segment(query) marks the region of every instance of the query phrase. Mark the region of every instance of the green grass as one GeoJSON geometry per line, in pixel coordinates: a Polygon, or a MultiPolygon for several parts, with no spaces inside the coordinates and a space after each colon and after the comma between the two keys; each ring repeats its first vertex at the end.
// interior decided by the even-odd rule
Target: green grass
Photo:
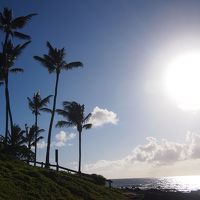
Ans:
{"type": "Polygon", "coordinates": [[[121,193],[121,192],[115,189],[110,189],[104,186],[98,185],[88,180],[88,178],[80,178],[79,176],[70,174],[65,172],[57,172],[52,170],[48,170],[36,167],[29,166],[21,161],[15,160],[6,159],[5,156],[0,156],[0,200],[46,200],[44,199],[53,200],[127,200],[121,193]]]}

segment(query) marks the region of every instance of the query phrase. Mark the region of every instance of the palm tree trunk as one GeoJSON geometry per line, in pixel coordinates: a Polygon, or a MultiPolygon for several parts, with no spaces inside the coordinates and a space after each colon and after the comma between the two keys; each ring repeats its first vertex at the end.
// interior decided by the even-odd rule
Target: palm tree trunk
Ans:
{"type": "Polygon", "coordinates": [[[8,42],[9,34],[7,31],[6,34],[3,46],[3,53],[5,53],[7,42],[8,42]]]}
{"type": "Polygon", "coordinates": [[[81,174],[81,131],[79,131],[79,162],[78,173],[81,174]]]}
{"type": "Polygon", "coordinates": [[[56,107],[57,93],[58,87],[59,77],[60,73],[58,71],[56,74],[56,81],[54,95],[53,106],[51,118],[49,127],[48,136],[47,146],[46,157],[46,162],[45,167],[48,168],[49,168],[49,163],[50,165],[49,161],[50,151],[51,139],[51,135],[53,123],[55,112],[56,107]]]}
{"type": "Polygon", "coordinates": [[[34,162],[34,166],[36,166],[36,162],[37,152],[37,127],[38,115],[36,110],[35,119],[35,153],[34,162]]]}
{"type": "Polygon", "coordinates": [[[5,81],[5,90],[6,104],[6,119],[5,134],[5,145],[7,145],[8,135],[8,102],[7,87],[7,81],[5,81]]]}
{"type": "Polygon", "coordinates": [[[31,146],[31,142],[29,140],[28,145],[28,147],[29,151],[27,163],[29,166],[30,162],[30,158],[31,146]]]}
{"type": "MultiPolygon", "coordinates": [[[[8,83],[7,77],[5,77],[5,90],[6,106],[6,119],[5,134],[5,145],[7,145],[8,133],[8,97],[7,93],[8,83]]],[[[6,33],[6,34],[3,46],[3,53],[5,57],[6,51],[6,47],[9,36],[9,33],[6,33]]],[[[7,66],[2,66],[5,68],[7,68],[7,66]]]]}
{"type": "Polygon", "coordinates": [[[5,142],[7,145],[8,131],[8,122],[9,124],[8,116],[10,119],[10,124],[11,128],[10,130],[12,135],[13,124],[12,115],[10,105],[9,91],[8,88],[8,75],[5,79],[5,89],[6,105],[6,121],[5,136],[5,142]]]}
{"type": "Polygon", "coordinates": [[[7,104],[8,108],[7,106],[8,110],[7,111],[9,115],[10,121],[10,125],[11,129],[10,130],[12,135],[13,125],[13,120],[11,111],[10,100],[9,94],[8,83],[8,75],[6,79],[6,85],[5,83],[6,87],[6,100],[7,104]]]}
{"type": "MultiPolygon", "coordinates": [[[[9,70],[7,64],[7,57],[6,60],[5,66],[3,66],[7,72],[5,79],[5,88],[6,104],[6,121],[5,136],[5,143],[7,143],[8,125],[8,116],[9,114],[10,122],[11,130],[10,130],[12,135],[13,123],[11,110],[10,103],[9,93],[8,86],[8,72],[9,70]]],[[[7,31],[5,38],[3,46],[3,53],[5,57],[6,55],[6,48],[8,41],[9,37],[9,33],[7,31]]]]}
{"type": "Polygon", "coordinates": [[[26,137],[28,140],[28,149],[29,151],[27,159],[27,163],[29,166],[30,160],[30,156],[31,146],[30,142],[31,144],[30,138],[28,138],[28,126],[25,124],[26,137]]]}
{"type": "Polygon", "coordinates": [[[11,132],[12,134],[13,126],[13,120],[12,116],[10,103],[9,92],[8,93],[8,110],[10,121],[11,132]]]}

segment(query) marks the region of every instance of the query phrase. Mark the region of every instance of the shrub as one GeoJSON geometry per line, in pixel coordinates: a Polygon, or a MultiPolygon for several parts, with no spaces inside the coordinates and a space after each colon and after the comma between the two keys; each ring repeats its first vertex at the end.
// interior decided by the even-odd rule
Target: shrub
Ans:
{"type": "Polygon", "coordinates": [[[105,185],[106,183],[106,178],[101,175],[93,174],[91,176],[93,182],[99,185],[105,185]]]}

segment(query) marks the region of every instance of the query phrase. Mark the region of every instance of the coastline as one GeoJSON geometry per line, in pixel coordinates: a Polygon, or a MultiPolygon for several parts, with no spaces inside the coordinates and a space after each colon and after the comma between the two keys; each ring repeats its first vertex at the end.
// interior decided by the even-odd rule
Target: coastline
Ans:
{"type": "Polygon", "coordinates": [[[142,190],[138,188],[133,189],[125,188],[126,189],[121,189],[121,190],[125,196],[129,198],[131,200],[161,200],[159,199],[166,200],[199,200],[200,198],[200,190],[196,191],[193,191],[186,193],[178,191],[162,190],[154,189],[142,190]]]}

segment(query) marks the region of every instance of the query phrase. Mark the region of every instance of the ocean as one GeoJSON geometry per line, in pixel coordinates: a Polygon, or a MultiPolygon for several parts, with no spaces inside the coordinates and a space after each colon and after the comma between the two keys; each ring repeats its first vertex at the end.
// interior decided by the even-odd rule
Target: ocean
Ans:
{"type": "Polygon", "coordinates": [[[188,192],[200,190],[200,176],[175,176],[173,177],[151,178],[144,178],[116,179],[112,179],[113,183],[112,182],[113,187],[122,188],[126,188],[124,187],[131,188],[150,189],[155,189],[166,190],[175,191],[188,192]]]}

